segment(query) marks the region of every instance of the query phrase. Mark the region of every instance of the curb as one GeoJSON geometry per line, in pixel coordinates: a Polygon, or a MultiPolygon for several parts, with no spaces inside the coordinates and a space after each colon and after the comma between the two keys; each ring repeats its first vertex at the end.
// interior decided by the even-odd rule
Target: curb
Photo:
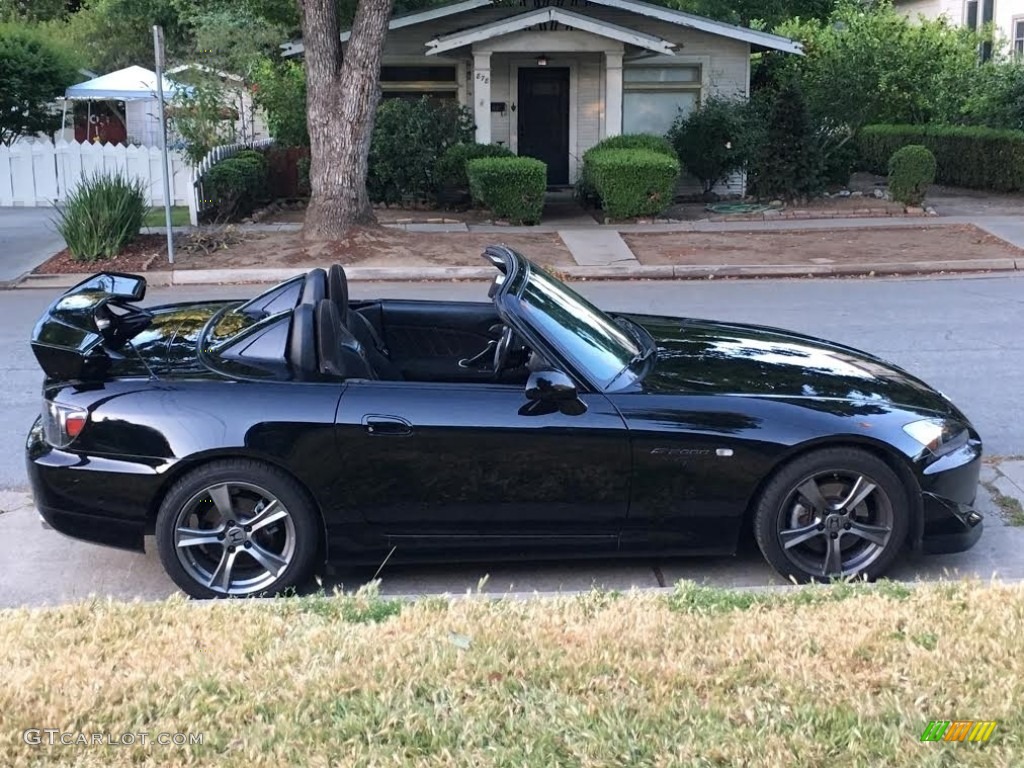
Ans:
{"type": "MultiPolygon", "coordinates": [[[[971,272],[1024,271],[1024,260],[1003,259],[968,261],[897,262],[874,264],[804,265],[612,265],[593,267],[569,266],[555,269],[568,277],[579,280],[677,279],[753,278],[864,276],[971,272]]],[[[280,282],[301,273],[309,267],[182,270],[161,270],[141,273],[153,287],[280,282]]],[[[402,282],[466,280],[488,280],[494,276],[493,267],[365,267],[354,266],[345,268],[349,281],[402,282]]],[[[84,279],[89,273],[48,275],[30,274],[11,282],[10,288],[69,288],[84,279]]]]}

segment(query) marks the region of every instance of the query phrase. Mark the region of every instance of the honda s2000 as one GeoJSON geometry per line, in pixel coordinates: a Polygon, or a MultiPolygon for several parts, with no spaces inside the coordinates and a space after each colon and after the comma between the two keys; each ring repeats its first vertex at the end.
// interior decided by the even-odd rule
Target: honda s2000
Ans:
{"type": "Polygon", "coordinates": [[[944,396],[901,368],[846,346],[778,329],[684,318],[603,312],[521,255],[501,246],[484,252],[496,270],[488,301],[476,303],[396,300],[350,301],[343,268],[313,269],[246,301],[214,301],[142,308],[146,282],[141,277],[103,272],[69,290],[49,307],[33,331],[32,348],[45,373],[42,414],[27,439],[27,460],[37,508],[48,525],[72,537],[139,551],[152,533],[162,562],[179,588],[196,598],[272,594],[304,583],[320,564],[361,565],[391,559],[444,561],[733,553],[741,536],[752,534],[766,559],[782,574],[799,581],[882,576],[906,550],[956,551],[972,546],[983,530],[974,502],[982,453],[980,438],[965,416],[944,396]]]}

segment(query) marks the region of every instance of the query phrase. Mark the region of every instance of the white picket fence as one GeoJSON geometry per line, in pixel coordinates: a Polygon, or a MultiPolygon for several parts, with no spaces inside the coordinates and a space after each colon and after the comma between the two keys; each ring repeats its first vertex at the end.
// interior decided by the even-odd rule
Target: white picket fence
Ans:
{"type": "Polygon", "coordinates": [[[270,137],[249,143],[239,143],[214,147],[193,170],[193,180],[194,193],[191,199],[194,200],[194,206],[190,205],[190,219],[193,226],[197,225],[199,215],[215,205],[214,201],[204,194],[202,187],[202,176],[217,163],[230,157],[245,149],[264,149],[270,147],[275,142],[270,137]]]}
{"type": "MultiPolygon", "coordinates": [[[[117,172],[142,180],[149,205],[156,206],[164,204],[163,180],[164,166],[162,151],[155,147],[60,142],[55,145],[44,141],[15,143],[12,147],[0,146],[0,207],[21,206],[46,206],[64,201],[83,181],[98,172],[117,172]]],[[[195,197],[192,170],[186,158],[179,152],[171,151],[171,197],[174,205],[190,205],[190,199],[195,197]]]]}

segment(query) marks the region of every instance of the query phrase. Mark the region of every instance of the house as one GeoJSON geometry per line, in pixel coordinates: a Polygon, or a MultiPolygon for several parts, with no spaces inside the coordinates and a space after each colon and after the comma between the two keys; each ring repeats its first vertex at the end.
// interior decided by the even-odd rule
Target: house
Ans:
{"type": "MultiPolygon", "coordinates": [[[[517,153],[547,162],[550,186],[569,185],[577,180],[583,152],[604,138],[625,133],[664,134],[680,112],[687,113],[709,94],[746,98],[749,94],[751,53],[769,51],[801,54],[800,45],[789,39],[634,0],[464,0],[391,19],[380,78],[384,98],[426,95],[455,99],[473,109],[477,142],[503,144],[517,153]]],[[[285,55],[296,56],[303,52],[301,41],[285,45],[285,55]]]]}
{"type": "Polygon", "coordinates": [[[215,78],[223,90],[226,104],[233,112],[234,124],[234,132],[238,141],[246,143],[268,138],[269,133],[264,112],[254,104],[251,89],[242,76],[212,68],[206,65],[195,63],[186,63],[166,69],[166,74],[175,81],[195,84],[197,76],[215,78]]]}
{"type": "MultiPolygon", "coordinates": [[[[952,24],[980,31],[986,24],[993,23],[997,40],[1001,40],[1005,45],[1003,52],[1024,57],[1024,0],[896,0],[895,7],[914,19],[919,15],[929,19],[944,17],[952,24]]],[[[992,47],[986,43],[981,53],[983,60],[992,56],[992,47]]]]}

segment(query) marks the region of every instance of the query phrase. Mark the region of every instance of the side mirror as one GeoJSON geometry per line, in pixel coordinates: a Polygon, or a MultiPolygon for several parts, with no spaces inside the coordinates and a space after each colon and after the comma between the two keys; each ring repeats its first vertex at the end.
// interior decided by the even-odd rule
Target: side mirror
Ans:
{"type": "Polygon", "coordinates": [[[563,403],[578,400],[578,393],[575,385],[568,375],[561,371],[555,370],[532,371],[526,385],[525,393],[528,400],[535,401],[544,401],[556,403],[563,403]]]}

